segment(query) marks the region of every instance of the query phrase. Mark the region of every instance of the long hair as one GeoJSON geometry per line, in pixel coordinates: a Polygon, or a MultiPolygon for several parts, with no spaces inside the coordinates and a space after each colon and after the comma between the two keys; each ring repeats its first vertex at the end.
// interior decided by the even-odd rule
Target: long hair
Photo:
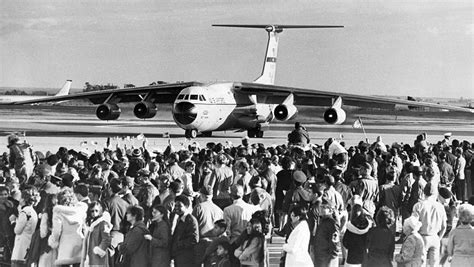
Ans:
{"type": "Polygon", "coordinates": [[[58,202],[57,194],[47,194],[46,197],[44,204],[43,212],[47,214],[47,224],[48,228],[52,228],[52,224],[53,210],[54,206],[56,206],[58,202]]]}
{"type": "MultiPolygon", "coordinates": [[[[261,249],[260,247],[258,257],[259,261],[263,261],[264,259],[265,253],[264,248],[265,238],[263,233],[255,231],[252,227],[252,231],[247,237],[247,242],[245,246],[245,248],[249,247],[254,238],[258,239],[261,244],[261,249]]],[[[264,226],[262,222],[259,218],[254,217],[250,220],[250,224],[253,226],[255,224],[261,224],[262,228],[262,232],[264,227],[264,226]]]]}
{"type": "Polygon", "coordinates": [[[98,218],[102,216],[104,211],[104,207],[102,203],[98,201],[93,201],[95,202],[90,203],[87,210],[87,214],[86,221],[87,225],[89,225],[93,222],[98,218]],[[97,206],[98,208],[99,206],[101,210],[99,216],[95,217],[92,216],[92,209],[97,206]]]}

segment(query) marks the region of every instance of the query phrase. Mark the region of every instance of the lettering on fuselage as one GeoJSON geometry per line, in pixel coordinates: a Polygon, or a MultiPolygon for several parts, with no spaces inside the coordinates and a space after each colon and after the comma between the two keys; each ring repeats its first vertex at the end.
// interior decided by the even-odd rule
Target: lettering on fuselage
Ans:
{"type": "Polygon", "coordinates": [[[224,97],[211,97],[208,99],[209,103],[216,104],[224,104],[225,102],[225,101],[224,97]]]}

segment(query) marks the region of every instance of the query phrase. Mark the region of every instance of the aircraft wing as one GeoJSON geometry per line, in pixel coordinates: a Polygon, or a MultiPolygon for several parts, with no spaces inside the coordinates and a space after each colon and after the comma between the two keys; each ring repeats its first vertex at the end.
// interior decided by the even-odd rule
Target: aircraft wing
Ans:
{"type": "Polygon", "coordinates": [[[92,103],[97,104],[105,103],[104,101],[113,97],[116,103],[125,102],[140,102],[147,94],[151,94],[150,100],[155,103],[173,103],[180,91],[185,88],[202,84],[198,82],[186,82],[184,83],[178,83],[154,85],[149,86],[125,88],[121,89],[114,89],[86,92],[62,96],[55,96],[34,100],[17,101],[12,103],[17,105],[26,104],[32,104],[48,102],[56,102],[80,99],[89,99],[92,103]]]}
{"type": "Polygon", "coordinates": [[[290,87],[270,85],[254,83],[243,83],[234,83],[234,91],[241,93],[241,94],[256,95],[258,103],[281,104],[291,92],[294,96],[294,104],[302,106],[331,106],[338,97],[342,98],[343,105],[349,106],[386,109],[394,109],[396,105],[400,105],[414,107],[419,107],[453,111],[470,113],[474,113],[474,109],[424,102],[412,101],[400,99],[394,99],[386,97],[372,96],[368,96],[352,94],[332,92],[309,89],[290,87]]]}

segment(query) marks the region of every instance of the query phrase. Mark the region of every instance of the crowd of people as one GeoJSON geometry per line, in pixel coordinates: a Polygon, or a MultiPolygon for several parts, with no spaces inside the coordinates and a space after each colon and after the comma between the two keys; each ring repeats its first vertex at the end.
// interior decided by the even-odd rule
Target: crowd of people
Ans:
{"type": "Polygon", "coordinates": [[[86,150],[77,151],[61,147],[56,153],[34,151],[15,134],[8,137],[8,150],[0,159],[0,244],[3,260],[14,266],[184,266],[270,266],[268,245],[276,234],[285,238],[279,266],[392,266],[395,262],[400,266],[437,266],[450,262],[451,266],[471,266],[474,259],[474,198],[470,196],[474,189],[474,145],[466,141],[450,140],[450,133],[433,145],[426,141],[426,134],[419,134],[413,144],[384,144],[380,136],[374,143],[362,142],[348,148],[342,139],[329,138],[324,144],[313,144],[303,126],[299,122],[288,136],[288,144],[266,147],[247,138],[237,145],[208,142],[203,148],[196,141],[185,148],[177,149],[170,144],[162,153],[148,149],[146,138],[141,147],[109,146],[91,153],[86,150]],[[396,242],[403,244],[400,252],[395,254],[396,242]]]}

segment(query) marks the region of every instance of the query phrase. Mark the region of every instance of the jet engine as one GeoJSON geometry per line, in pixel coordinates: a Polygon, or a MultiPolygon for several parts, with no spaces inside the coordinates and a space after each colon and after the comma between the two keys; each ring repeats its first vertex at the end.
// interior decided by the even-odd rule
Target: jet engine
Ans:
{"type": "Polygon", "coordinates": [[[331,108],[327,109],[324,113],[324,121],[330,124],[334,124],[338,125],[343,123],[344,122],[346,118],[346,114],[344,110],[342,108],[342,98],[338,97],[335,101],[331,108]]]}
{"type": "Polygon", "coordinates": [[[286,121],[291,119],[295,117],[296,116],[298,111],[295,105],[291,104],[281,104],[277,106],[276,106],[274,110],[274,115],[277,120],[282,121],[286,121]]]}
{"type": "Polygon", "coordinates": [[[345,121],[346,117],[346,115],[345,111],[341,108],[332,108],[334,107],[327,109],[324,113],[324,119],[327,123],[331,124],[335,124],[337,125],[341,124],[345,121]]]}
{"type": "Polygon", "coordinates": [[[118,119],[121,113],[121,111],[117,104],[105,103],[100,105],[99,105],[96,110],[96,116],[101,120],[114,120],[118,119]]]}
{"type": "Polygon", "coordinates": [[[156,115],[157,111],[157,108],[155,104],[147,101],[143,101],[139,103],[134,107],[134,114],[137,118],[144,119],[152,118],[156,115]]]}

